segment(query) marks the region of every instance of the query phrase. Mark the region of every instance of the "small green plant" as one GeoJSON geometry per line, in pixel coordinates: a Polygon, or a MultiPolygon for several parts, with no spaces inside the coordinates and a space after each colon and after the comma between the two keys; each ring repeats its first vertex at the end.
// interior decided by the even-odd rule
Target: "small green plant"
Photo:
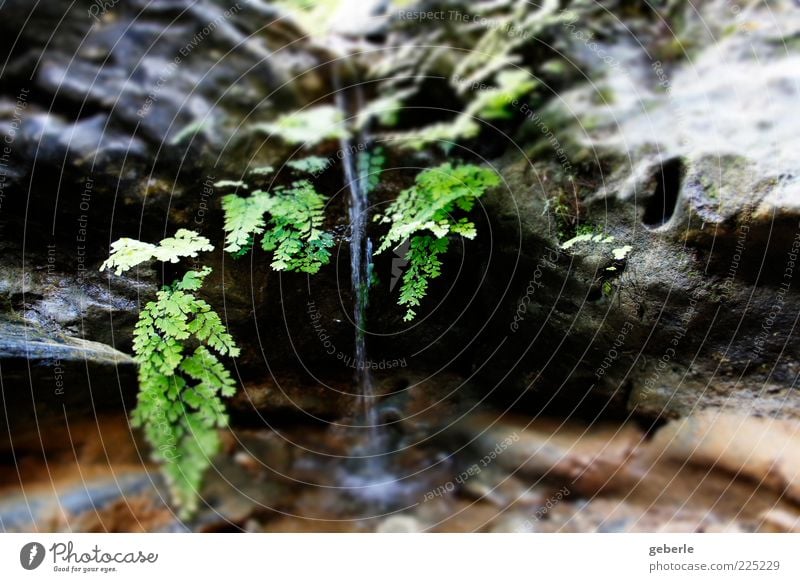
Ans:
{"type": "Polygon", "coordinates": [[[341,0],[275,0],[274,5],[282,11],[291,15],[290,21],[295,21],[306,31],[314,36],[320,36],[329,32],[329,27],[332,20],[341,6],[341,0]]]}
{"type": "Polygon", "coordinates": [[[443,142],[445,146],[450,142],[474,138],[480,133],[481,127],[480,120],[490,121],[509,118],[513,116],[512,102],[530,93],[539,83],[523,70],[512,69],[499,71],[496,76],[495,85],[477,90],[474,97],[453,121],[433,124],[416,130],[395,134],[391,137],[402,146],[419,150],[432,143],[443,142]]]}
{"type": "MultiPolygon", "coordinates": [[[[174,502],[184,518],[196,511],[202,478],[220,444],[217,430],[227,425],[227,417],[221,397],[231,397],[236,391],[236,382],[220,360],[221,356],[238,357],[239,350],[220,317],[207,302],[196,295],[212,269],[205,267],[199,270],[190,270],[180,279],[161,289],[140,313],[134,332],[133,350],[138,367],[139,390],[137,404],[132,414],[132,426],[143,428],[153,459],[160,463],[174,502]]],[[[207,239],[191,231],[181,230],[173,237],[155,245],[132,239],[120,239],[113,244],[110,256],[100,269],[112,268],[119,274],[143,262],[153,259],[175,261],[182,256],[196,256],[196,252],[214,250],[207,239]]]]}
{"type": "Polygon", "coordinates": [[[270,166],[261,166],[250,169],[249,174],[256,176],[266,176],[274,173],[274,167],[270,166]]]}
{"type": "Polygon", "coordinates": [[[399,119],[399,114],[403,107],[403,101],[408,97],[414,93],[414,89],[400,89],[392,91],[390,94],[380,96],[366,104],[364,108],[360,110],[356,119],[356,129],[362,129],[374,122],[383,127],[391,127],[396,125],[399,119]]]}
{"type": "Polygon", "coordinates": [[[214,183],[213,186],[217,188],[234,188],[249,189],[248,185],[244,181],[238,180],[221,180],[214,183]]]}
{"type": "MultiPolygon", "coordinates": [[[[568,250],[581,243],[588,243],[598,245],[608,245],[615,241],[614,237],[597,231],[594,227],[584,225],[578,228],[576,236],[561,244],[561,249],[568,250]]],[[[624,245],[619,247],[611,248],[610,252],[614,261],[624,261],[633,249],[632,245],[624,245]]],[[[613,265],[605,269],[611,271],[617,270],[613,265]]]]}
{"type": "MultiPolygon", "coordinates": [[[[135,327],[133,349],[139,368],[139,394],[136,408],[132,414],[132,425],[143,429],[154,460],[160,462],[174,502],[184,518],[196,512],[202,478],[219,446],[218,429],[228,424],[222,398],[235,394],[236,384],[219,357],[238,357],[239,350],[218,314],[196,294],[211,271],[209,267],[189,271],[180,279],[159,291],[155,300],[146,304],[135,327]]],[[[315,273],[329,260],[333,237],[323,229],[325,198],[316,192],[309,180],[299,180],[288,186],[278,186],[268,193],[257,189],[248,198],[232,194],[224,197],[222,202],[225,213],[226,250],[236,255],[251,248],[256,236],[261,235],[261,247],[273,253],[272,269],[315,273]]],[[[109,258],[101,265],[100,270],[111,269],[118,275],[140,264],[154,259],[174,263],[214,248],[208,239],[190,230],[182,229],[156,245],[125,237],[112,244],[109,258]]],[[[306,158],[295,170],[312,172],[319,164],[306,158]]],[[[217,186],[248,190],[244,182],[220,181],[217,186]]]]}
{"type": "Polygon", "coordinates": [[[213,247],[207,238],[187,229],[179,229],[173,237],[166,238],[156,245],[129,238],[122,238],[112,244],[109,258],[102,264],[99,270],[113,269],[116,275],[120,275],[125,271],[144,262],[154,259],[164,262],[177,263],[182,257],[196,257],[199,251],[212,251],[213,247]]]}
{"type": "Polygon", "coordinates": [[[576,236],[560,245],[562,249],[576,253],[575,247],[595,247],[606,255],[610,253],[611,264],[607,264],[600,274],[601,290],[605,297],[612,297],[615,287],[610,278],[620,275],[625,266],[626,259],[633,249],[632,245],[626,245],[610,247],[615,241],[614,237],[606,234],[598,228],[590,225],[581,225],[576,230],[576,236]]]}
{"type": "Polygon", "coordinates": [[[412,321],[416,315],[415,309],[427,292],[429,281],[441,273],[441,256],[448,248],[448,234],[456,234],[472,240],[476,234],[475,224],[463,215],[471,211],[476,201],[489,188],[500,183],[498,175],[492,170],[469,164],[457,166],[447,163],[438,167],[425,170],[417,175],[414,185],[400,193],[397,199],[390,205],[385,214],[376,216],[375,220],[390,225],[389,232],[383,237],[377,253],[399,246],[408,239],[410,243],[405,257],[409,265],[403,276],[398,304],[407,308],[404,321],[412,321]]]}
{"type": "Polygon", "coordinates": [[[565,240],[570,238],[571,234],[580,234],[583,226],[578,225],[578,210],[575,201],[575,196],[570,197],[566,190],[560,188],[556,193],[545,198],[545,205],[542,214],[551,214],[553,218],[553,222],[558,240],[565,240]]]}
{"type": "Polygon", "coordinates": [[[366,177],[365,184],[366,193],[370,193],[378,186],[383,168],[386,159],[383,148],[377,147],[372,151],[361,151],[358,155],[358,166],[361,174],[366,177]]]}
{"type": "Polygon", "coordinates": [[[285,143],[303,145],[307,147],[315,145],[327,139],[345,138],[348,134],[343,121],[343,115],[339,109],[331,105],[321,105],[283,115],[272,122],[257,123],[250,126],[253,130],[263,132],[280,137],[285,143]]]}
{"type": "Polygon", "coordinates": [[[316,174],[325,170],[331,163],[328,159],[318,156],[310,156],[295,160],[291,160],[286,163],[287,166],[299,172],[305,173],[316,174]]]}
{"type": "Polygon", "coordinates": [[[418,306],[427,293],[430,280],[438,277],[441,273],[442,264],[439,256],[447,251],[450,241],[446,238],[437,238],[427,235],[419,235],[411,238],[408,251],[405,257],[409,264],[403,275],[398,304],[407,308],[404,321],[411,321],[417,316],[414,308],[418,306]]]}
{"type": "Polygon", "coordinates": [[[203,119],[189,124],[181,129],[170,141],[170,145],[179,145],[188,138],[194,138],[197,134],[201,133],[209,128],[209,123],[203,119]]]}
{"type": "Polygon", "coordinates": [[[322,229],[326,198],[318,193],[308,180],[299,180],[288,187],[278,186],[270,192],[255,190],[249,198],[231,194],[223,197],[222,204],[225,215],[226,251],[240,255],[251,249],[256,236],[261,235],[262,249],[273,253],[272,268],[276,270],[298,271],[313,274],[330,261],[330,249],[333,245],[333,236],[322,229]]]}

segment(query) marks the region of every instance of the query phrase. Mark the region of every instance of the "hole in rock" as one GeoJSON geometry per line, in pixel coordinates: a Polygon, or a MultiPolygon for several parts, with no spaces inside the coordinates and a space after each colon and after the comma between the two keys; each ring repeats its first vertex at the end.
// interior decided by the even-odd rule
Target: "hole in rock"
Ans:
{"type": "Polygon", "coordinates": [[[587,302],[598,302],[603,298],[603,294],[602,287],[598,286],[591,288],[587,294],[586,299],[587,302]]]}
{"type": "Polygon", "coordinates": [[[642,222],[649,227],[656,228],[667,223],[674,213],[678,200],[684,168],[681,160],[676,158],[663,163],[659,172],[655,179],[656,183],[655,193],[647,200],[642,222]]]}

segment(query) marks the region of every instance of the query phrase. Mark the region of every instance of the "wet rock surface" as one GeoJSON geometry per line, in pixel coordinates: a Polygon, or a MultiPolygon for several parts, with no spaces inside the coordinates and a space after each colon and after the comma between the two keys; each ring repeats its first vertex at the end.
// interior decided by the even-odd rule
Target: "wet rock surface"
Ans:
{"type": "MultiPolygon", "coordinates": [[[[503,361],[520,372],[514,394],[540,386],[534,401],[607,402],[608,409],[655,418],[685,415],[702,408],[722,408],[768,416],[798,418],[798,395],[793,386],[799,352],[789,336],[800,307],[796,292],[796,263],[800,232],[796,204],[798,163],[789,152],[796,148],[799,134],[787,112],[795,106],[799,84],[796,51],[777,46],[800,26],[796,9],[786,2],[774,9],[755,10],[714,42],[694,50],[691,61],[660,61],[640,50],[603,45],[619,59],[595,84],[565,92],[522,132],[542,127],[556,132],[574,164],[584,158],[591,169],[574,181],[552,151],[526,161],[511,153],[499,163],[513,197],[502,190],[486,201],[497,243],[508,255],[518,249],[519,276],[503,312],[521,321],[507,332],[526,350],[503,349],[503,361]],[[568,251],[552,251],[569,236],[569,220],[614,237],[613,245],[578,243],[568,251]],[[607,247],[632,247],[623,261],[615,261],[607,247]],[[561,206],[562,218],[548,211],[561,206]],[[780,13],[780,26],[769,24],[780,13]]],[[[710,2],[703,14],[714,15],[721,5],[710,2]]]]}
{"type": "Polygon", "coordinates": [[[7,452],[27,442],[37,441],[42,430],[58,426],[64,436],[68,436],[70,422],[89,417],[103,409],[124,409],[132,403],[130,395],[121,388],[135,381],[136,367],[131,357],[104,344],[52,333],[30,323],[0,319],[0,359],[2,370],[3,415],[0,419],[0,449],[7,452]]]}
{"type": "MultiPolygon", "coordinates": [[[[316,68],[320,57],[286,13],[262,3],[159,2],[123,2],[100,10],[97,4],[56,2],[34,8],[23,2],[4,5],[2,26],[8,38],[23,37],[9,47],[0,118],[0,133],[10,145],[0,218],[4,241],[0,285],[4,309],[50,331],[104,343],[129,353],[132,330],[141,305],[175,274],[142,267],[128,277],[110,277],[97,272],[111,241],[125,235],[155,241],[183,226],[204,232],[219,246],[222,238],[219,198],[224,193],[211,186],[218,179],[243,177],[251,167],[274,163],[276,145],[264,147],[264,137],[240,128],[244,118],[254,124],[313,98],[325,87],[316,68]],[[281,51],[282,59],[269,58],[273,51],[281,51]]],[[[247,349],[241,364],[254,377],[269,376],[264,357],[292,362],[294,354],[284,332],[282,294],[306,281],[289,279],[289,287],[243,260],[224,262],[220,251],[211,258],[214,274],[208,285],[210,300],[227,312],[247,349]],[[255,318],[268,321],[266,354],[258,339],[255,318]]],[[[122,391],[133,394],[137,387],[128,377],[122,391]]],[[[305,310],[307,299],[291,311],[305,310]]]]}
{"type": "Polygon", "coordinates": [[[506,418],[500,421],[492,414],[475,415],[457,429],[469,437],[470,447],[460,450],[437,438],[432,446],[452,460],[436,479],[427,479],[428,489],[417,489],[403,507],[387,514],[369,507],[361,498],[348,498],[304,479],[307,461],[297,447],[331,443],[328,429],[269,431],[236,430],[226,436],[226,451],[216,460],[203,493],[203,508],[191,523],[183,523],[169,510],[161,481],[138,462],[141,450],[132,438],[123,419],[105,418],[100,431],[94,423],[74,424],[74,450],[60,448],[54,443],[48,449],[49,472],[32,462],[19,467],[27,496],[16,493],[19,484],[4,482],[0,521],[6,531],[181,531],[187,528],[204,531],[351,532],[483,531],[488,532],[767,532],[800,530],[800,512],[795,498],[800,482],[793,457],[798,428],[791,421],[768,421],[743,415],[703,413],[668,423],[650,437],[634,424],[584,424],[553,419],[506,418]],[[776,437],[787,446],[775,448],[776,437]]]}

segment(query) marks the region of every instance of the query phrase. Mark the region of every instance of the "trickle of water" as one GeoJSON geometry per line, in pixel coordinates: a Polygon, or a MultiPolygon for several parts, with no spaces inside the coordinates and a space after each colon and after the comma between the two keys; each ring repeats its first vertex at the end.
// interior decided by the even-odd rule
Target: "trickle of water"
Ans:
{"type": "MultiPolygon", "coordinates": [[[[356,369],[355,381],[359,397],[359,412],[355,422],[347,432],[355,437],[348,459],[333,466],[332,475],[338,489],[354,500],[359,508],[367,514],[386,511],[403,506],[420,493],[420,484],[400,475],[406,471],[398,440],[399,436],[382,425],[367,354],[366,320],[372,271],[372,242],[367,235],[369,202],[368,197],[369,163],[367,159],[356,154],[369,150],[371,140],[365,129],[354,136],[340,138],[341,159],[345,183],[349,192],[350,252],[351,285],[354,297],[353,318],[355,329],[354,361],[356,369]]],[[[349,120],[364,106],[363,94],[358,84],[344,88],[341,79],[341,68],[353,64],[344,57],[332,66],[332,81],[335,92],[335,104],[349,120]]]]}
{"type": "MultiPolygon", "coordinates": [[[[369,150],[370,139],[365,129],[353,138],[345,137],[340,140],[341,156],[345,181],[349,190],[350,248],[351,284],[355,299],[353,313],[355,328],[355,350],[356,380],[361,402],[361,417],[354,428],[359,432],[359,444],[352,449],[352,458],[337,470],[339,485],[345,488],[350,495],[359,499],[368,511],[385,510],[405,503],[416,490],[415,485],[397,475],[391,466],[390,455],[393,440],[387,428],[381,425],[371,373],[367,358],[366,333],[366,319],[372,271],[372,242],[367,235],[369,201],[368,190],[369,170],[367,160],[355,153],[369,150]]],[[[360,86],[356,83],[346,89],[342,88],[339,64],[333,67],[333,81],[337,106],[347,118],[363,108],[364,100],[360,86]]],[[[344,65],[351,64],[343,60],[344,65]]]]}
{"type": "MultiPolygon", "coordinates": [[[[366,311],[368,304],[372,262],[372,243],[366,233],[369,203],[367,193],[367,168],[360,164],[355,152],[364,148],[355,148],[351,138],[343,137],[340,142],[344,175],[350,194],[349,214],[350,224],[350,251],[351,285],[355,299],[353,315],[355,327],[355,352],[356,380],[360,396],[363,419],[362,424],[366,433],[364,443],[356,452],[365,458],[365,476],[377,479],[385,476],[386,470],[382,455],[385,451],[386,441],[384,432],[380,426],[371,374],[367,361],[366,340],[366,311]]],[[[337,106],[347,115],[351,110],[346,91],[341,86],[338,69],[334,66],[334,83],[337,106]]],[[[360,88],[357,84],[353,89],[357,108],[364,102],[360,88]]],[[[368,144],[368,136],[362,132],[357,138],[360,144],[368,144]]]]}

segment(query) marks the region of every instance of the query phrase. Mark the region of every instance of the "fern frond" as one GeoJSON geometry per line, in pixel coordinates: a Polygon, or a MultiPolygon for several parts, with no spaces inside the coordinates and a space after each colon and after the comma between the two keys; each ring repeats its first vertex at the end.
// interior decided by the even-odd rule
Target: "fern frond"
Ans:
{"type": "Polygon", "coordinates": [[[321,172],[328,168],[332,163],[329,159],[318,156],[307,156],[307,157],[295,160],[286,161],[287,166],[299,172],[303,172],[312,174],[316,174],[321,172]]]}
{"type": "Polygon", "coordinates": [[[196,257],[198,252],[214,250],[208,239],[191,230],[179,229],[174,237],[166,238],[156,245],[128,238],[121,238],[112,244],[109,258],[102,263],[99,270],[113,269],[116,275],[120,275],[124,272],[144,262],[154,259],[165,262],[175,262],[184,257],[196,257]]]}
{"type": "Polygon", "coordinates": [[[417,314],[413,308],[418,306],[427,293],[429,281],[441,275],[442,262],[438,257],[446,252],[449,242],[447,238],[436,238],[425,235],[411,237],[408,253],[404,256],[408,262],[408,266],[403,276],[398,304],[408,308],[403,319],[408,322],[414,319],[417,314]]]}
{"type": "Polygon", "coordinates": [[[234,253],[249,245],[253,235],[263,233],[265,226],[264,214],[268,211],[272,204],[272,199],[264,191],[255,191],[250,197],[243,197],[233,194],[226,195],[222,199],[222,206],[225,218],[224,227],[226,234],[226,251],[234,253]]]}
{"type": "Polygon", "coordinates": [[[397,199],[390,205],[384,215],[377,215],[374,219],[390,225],[388,233],[383,237],[377,252],[382,252],[390,248],[396,248],[406,241],[411,241],[405,258],[409,261],[403,277],[398,304],[408,308],[404,320],[411,321],[416,315],[415,309],[428,291],[428,282],[440,275],[442,265],[440,257],[448,248],[448,234],[456,234],[470,239],[476,236],[475,224],[466,217],[456,215],[471,211],[476,201],[488,188],[499,184],[499,177],[491,170],[472,165],[454,166],[447,163],[438,167],[425,170],[418,175],[413,186],[401,192],[397,199]]]}
{"type": "Polygon", "coordinates": [[[223,198],[223,209],[225,213],[226,251],[237,253],[250,246],[257,235],[262,235],[261,245],[264,250],[273,253],[271,266],[274,270],[296,271],[314,274],[330,260],[330,249],[334,243],[333,236],[322,230],[326,198],[318,193],[308,180],[300,180],[285,188],[277,188],[271,193],[257,191],[247,198],[230,195],[223,198]]]}
{"type": "Polygon", "coordinates": [[[499,181],[498,175],[489,169],[471,165],[453,166],[447,163],[438,167],[425,170],[418,175],[413,186],[401,192],[397,199],[391,204],[384,215],[375,216],[381,222],[391,224],[390,230],[383,238],[377,252],[379,253],[396,246],[417,233],[428,231],[440,239],[454,230],[458,233],[474,231],[474,225],[465,219],[456,220],[453,214],[457,209],[469,213],[477,199],[490,187],[497,185],[499,181]]]}
{"type": "Polygon", "coordinates": [[[139,365],[139,397],[131,421],[133,426],[143,428],[151,448],[153,460],[161,464],[174,502],[183,517],[189,517],[197,508],[199,491],[204,473],[219,448],[217,429],[226,425],[227,417],[221,397],[229,397],[235,393],[236,383],[217,355],[236,357],[240,351],[219,316],[209,304],[195,295],[212,269],[206,267],[200,270],[187,272],[182,278],[158,292],[155,300],[148,302],[141,312],[134,331],[134,357],[139,365]],[[189,343],[197,344],[193,351],[187,352],[189,343]]]}
{"type": "Polygon", "coordinates": [[[278,136],[284,141],[290,144],[313,146],[327,139],[335,139],[344,138],[348,135],[344,123],[342,112],[337,108],[331,105],[321,105],[283,115],[273,122],[259,123],[252,126],[254,130],[278,136]]]}

